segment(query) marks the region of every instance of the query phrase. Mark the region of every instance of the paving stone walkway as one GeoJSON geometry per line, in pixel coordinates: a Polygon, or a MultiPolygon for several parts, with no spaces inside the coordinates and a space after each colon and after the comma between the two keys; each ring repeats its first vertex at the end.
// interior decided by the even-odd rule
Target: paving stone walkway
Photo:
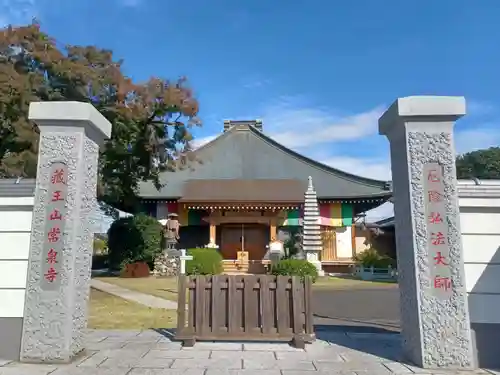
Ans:
{"type": "Polygon", "coordinates": [[[86,340],[88,353],[70,365],[51,366],[0,362],[0,375],[244,375],[362,375],[459,374],[500,374],[492,371],[483,370],[455,372],[422,370],[399,362],[400,347],[399,334],[355,334],[332,332],[318,332],[319,339],[304,350],[300,350],[285,344],[251,343],[198,343],[192,348],[181,348],[180,343],[171,341],[168,332],[158,333],[154,331],[96,331],[88,331],[86,340]]]}
{"type": "Polygon", "coordinates": [[[114,295],[121,298],[141,304],[145,306],[153,308],[172,309],[177,309],[177,302],[168,300],[154,296],[134,291],[112,284],[100,281],[101,280],[91,279],[91,287],[98,290],[114,295]]]}

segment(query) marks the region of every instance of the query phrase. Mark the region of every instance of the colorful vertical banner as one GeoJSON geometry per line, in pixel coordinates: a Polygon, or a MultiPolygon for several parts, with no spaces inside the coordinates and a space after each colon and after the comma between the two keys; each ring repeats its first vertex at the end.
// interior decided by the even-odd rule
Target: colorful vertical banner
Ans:
{"type": "Polygon", "coordinates": [[[167,213],[177,213],[178,215],[179,208],[179,204],[176,202],[167,202],[166,205],[167,209],[167,213]]]}
{"type": "MultiPolygon", "coordinates": [[[[329,203],[319,204],[319,212],[320,216],[319,221],[319,225],[330,227],[350,227],[353,223],[353,204],[329,203]]],[[[300,226],[302,223],[303,211],[298,209],[293,210],[281,210],[279,217],[278,226],[300,226]]]]}
{"type": "Polygon", "coordinates": [[[331,203],[325,203],[319,205],[320,217],[320,225],[325,226],[334,227],[338,227],[351,226],[353,222],[353,207],[351,204],[331,203]]]}
{"type": "Polygon", "coordinates": [[[297,209],[293,210],[283,210],[280,212],[278,226],[300,226],[302,223],[302,214],[301,210],[297,209]]]}
{"type": "Polygon", "coordinates": [[[207,221],[203,220],[208,214],[205,210],[195,209],[189,209],[187,215],[187,225],[194,226],[199,226],[208,225],[207,221]]]}
{"type": "Polygon", "coordinates": [[[340,203],[329,203],[325,204],[319,204],[320,218],[320,225],[326,226],[339,227],[343,227],[342,218],[342,209],[340,203]]]}
{"type": "Polygon", "coordinates": [[[341,204],[341,208],[342,224],[345,226],[352,226],[353,222],[353,206],[350,204],[341,204]]]}
{"type": "Polygon", "coordinates": [[[180,225],[184,226],[188,226],[209,225],[204,219],[208,214],[206,210],[196,209],[190,209],[183,206],[185,205],[175,202],[169,202],[165,203],[161,203],[164,205],[166,211],[165,218],[169,215],[167,214],[175,213],[177,214],[180,225]]]}
{"type": "Polygon", "coordinates": [[[188,224],[188,212],[190,211],[181,204],[179,204],[178,207],[177,211],[179,223],[182,226],[187,226],[188,224]]]}

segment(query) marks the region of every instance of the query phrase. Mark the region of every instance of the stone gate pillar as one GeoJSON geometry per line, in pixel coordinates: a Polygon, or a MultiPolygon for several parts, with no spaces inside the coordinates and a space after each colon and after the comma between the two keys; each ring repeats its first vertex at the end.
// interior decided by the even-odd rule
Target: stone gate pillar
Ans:
{"type": "Polygon", "coordinates": [[[408,359],[420,367],[429,368],[475,368],[465,284],[458,201],[453,134],[454,122],[466,113],[464,97],[441,97],[423,96],[400,98],[389,108],[379,120],[379,133],[386,136],[390,143],[394,201],[395,224],[400,296],[402,333],[404,341],[404,352],[408,359]]]}
{"type": "Polygon", "coordinates": [[[67,362],[84,350],[83,332],[87,325],[87,305],[90,286],[91,262],[94,232],[90,218],[96,206],[96,192],[99,145],[111,135],[111,124],[91,104],[78,102],[35,102],[30,105],[28,117],[37,124],[40,130],[39,153],[31,236],[20,358],[22,362],[44,362],[48,363],[67,362]]]}

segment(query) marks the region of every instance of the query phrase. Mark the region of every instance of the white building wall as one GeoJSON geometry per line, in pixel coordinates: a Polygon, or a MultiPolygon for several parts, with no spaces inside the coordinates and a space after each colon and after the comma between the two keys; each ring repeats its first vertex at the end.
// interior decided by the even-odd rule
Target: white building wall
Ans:
{"type": "Polygon", "coordinates": [[[12,198],[4,197],[0,197],[0,307],[0,318],[22,318],[23,316],[29,252],[33,203],[34,197],[18,197],[12,198]]]}
{"type": "Polygon", "coordinates": [[[338,259],[347,259],[351,260],[353,255],[352,226],[345,226],[347,227],[335,228],[336,232],[336,251],[338,259]]]}
{"type": "Polygon", "coordinates": [[[459,199],[464,260],[466,275],[466,285],[469,296],[469,306],[471,323],[479,323],[500,324],[500,192],[500,181],[481,181],[479,185],[472,181],[459,181],[459,199]]]}

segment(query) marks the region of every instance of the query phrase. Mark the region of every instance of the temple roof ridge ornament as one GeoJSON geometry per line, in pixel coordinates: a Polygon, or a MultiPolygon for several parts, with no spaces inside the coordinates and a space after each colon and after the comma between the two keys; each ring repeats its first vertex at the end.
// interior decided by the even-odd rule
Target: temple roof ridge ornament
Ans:
{"type": "Polygon", "coordinates": [[[229,131],[231,128],[236,127],[244,128],[245,127],[252,127],[257,130],[261,132],[263,131],[263,129],[262,120],[258,119],[254,119],[256,120],[224,120],[224,125],[223,132],[229,131]]]}

